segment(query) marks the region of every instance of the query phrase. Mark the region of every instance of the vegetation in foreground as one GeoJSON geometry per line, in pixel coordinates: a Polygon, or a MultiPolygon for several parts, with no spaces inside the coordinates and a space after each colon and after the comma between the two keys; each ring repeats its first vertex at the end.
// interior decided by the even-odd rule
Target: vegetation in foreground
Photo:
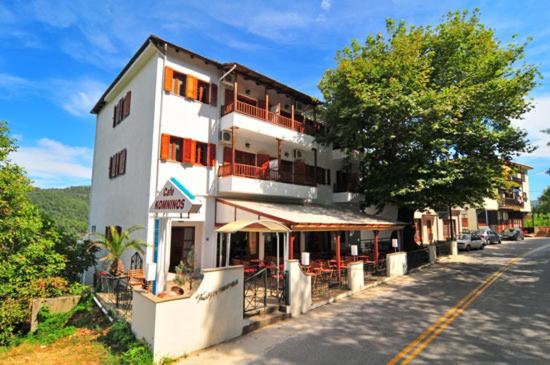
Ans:
{"type": "Polygon", "coordinates": [[[33,363],[46,364],[59,364],[61,359],[68,364],[121,364],[144,365],[153,363],[152,354],[145,342],[136,340],[127,323],[120,321],[111,324],[94,304],[89,294],[82,302],[68,313],[52,314],[42,309],[39,315],[40,323],[36,332],[22,337],[18,337],[13,346],[1,348],[0,353],[0,362],[13,365],[33,363]]]}

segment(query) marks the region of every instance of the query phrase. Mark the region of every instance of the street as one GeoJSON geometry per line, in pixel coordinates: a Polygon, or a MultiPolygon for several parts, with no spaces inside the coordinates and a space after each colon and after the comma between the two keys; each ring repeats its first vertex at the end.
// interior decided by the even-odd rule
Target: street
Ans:
{"type": "Polygon", "coordinates": [[[500,245],[491,245],[480,251],[462,252],[455,258],[443,259],[440,263],[365,291],[351,298],[318,308],[302,316],[264,328],[230,342],[199,352],[181,360],[180,364],[208,364],[212,363],[235,364],[384,364],[467,363],[550,364],[550,239],[529,239],[522,242],[505,242],[500,245]]]}

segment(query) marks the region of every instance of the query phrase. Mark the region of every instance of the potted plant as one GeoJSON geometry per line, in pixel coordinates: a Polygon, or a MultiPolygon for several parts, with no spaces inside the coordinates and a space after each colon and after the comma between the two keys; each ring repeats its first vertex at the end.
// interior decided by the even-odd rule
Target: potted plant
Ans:
{"type": "Polygon", "coordinates": [[[187,281],[189,284],[189,290],[193,289],[192,288],[193,270],[193,264],[194,258],[193,251],[190,251],[188,254],[186,259],[179,262],[175,269],[176,275],[175,281],[181,289],[185,289],[184,288],[187,281]]]}
{"type": "Polygon", "coordinates": [[[121,258],[122,256],[127,250],[132,249],[144,255],[144,247],[148,244],[144,241],[134,239],[130,236],[136,231],[143,229],[143,226],[136,225],[120,232],[115,228],[117,227],[111,225],[109,228],[109,236],[98,234],[100,238],[91,245],[107,250],[107,254],[99,260],[110,261],[110,274],[115,277],[120,276],[124,271],[124,267],[121,258]]]}

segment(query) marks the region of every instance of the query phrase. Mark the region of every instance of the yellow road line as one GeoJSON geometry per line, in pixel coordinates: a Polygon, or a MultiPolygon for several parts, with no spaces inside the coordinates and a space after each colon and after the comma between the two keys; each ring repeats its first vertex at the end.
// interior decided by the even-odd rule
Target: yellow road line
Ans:
{"type": "Polygon", "coordinates": [[[489,287],[506,271],[526,256],[535,252],[549,247],[550,245],[546,245],[541,247],[531,250],[521,256],[508,260],[502,268],[490,275],[479,285],[470,292],[429,327],[426,329],[413,341],[388,362],[388,365],[395,365],[403,358],[407,356],[402,362],[402,364],[407,364],[411,361],[431,342],[450,324],[461,314],[489,287]],[[410,353],[413,348],[414,352],[410,353]]]}

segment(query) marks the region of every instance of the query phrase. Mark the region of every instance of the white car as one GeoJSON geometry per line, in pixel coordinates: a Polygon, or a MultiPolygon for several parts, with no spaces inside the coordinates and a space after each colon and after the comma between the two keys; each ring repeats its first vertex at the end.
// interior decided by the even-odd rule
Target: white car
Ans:
{"type": "Polygon", "coordinates": [[[472,249],[483,249],[485,245],[485,241],[482,239],[480,235],[476,233],[471,233],[473,234],[461,234],[461,235],[457,241],[457,243],[458,249],[463,250],[469,251],[472,249]]]}

